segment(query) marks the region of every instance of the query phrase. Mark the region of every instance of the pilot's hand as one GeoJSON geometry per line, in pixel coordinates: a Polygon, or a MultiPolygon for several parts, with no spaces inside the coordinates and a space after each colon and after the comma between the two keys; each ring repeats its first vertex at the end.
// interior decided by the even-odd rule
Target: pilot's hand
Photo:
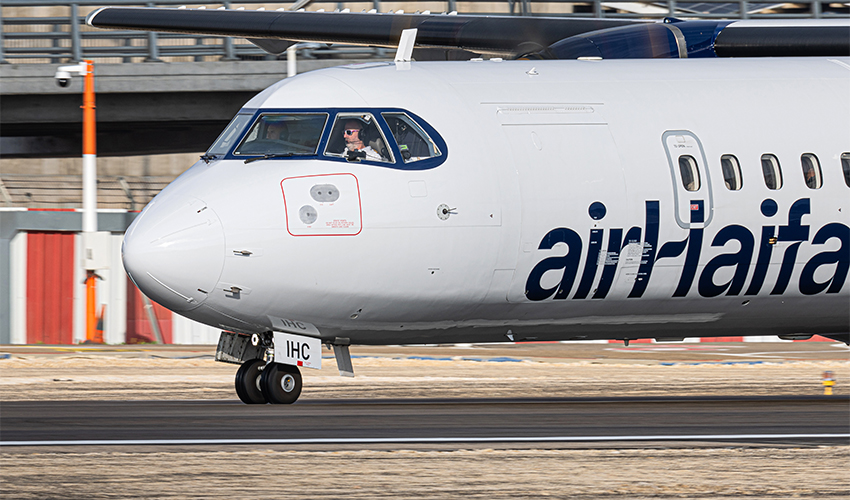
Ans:
{"type": "Polygon", "coordinates": [[[349,150],[346,157],[347,161],[353,162],[355,161],[359,161],[366,158],[366,153],[362,151],[356,150],[349,150]]]}

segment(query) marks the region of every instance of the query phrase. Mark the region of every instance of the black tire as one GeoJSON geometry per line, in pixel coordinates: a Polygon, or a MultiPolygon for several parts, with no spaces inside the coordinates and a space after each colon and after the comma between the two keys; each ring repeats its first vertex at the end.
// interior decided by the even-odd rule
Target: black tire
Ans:
{"type": "Polygon", "coordinates": [[[302,378],[300,372],[297,367],[289,365],[284,365],[276,363],[271,363],[263,370],[260,383],[263,393],[269,403],[278,404],[290,404],[296,401],[300,395],[302,388],[302,378]]]}
{"type": "Polygon", "coordinates": [[[264,395],[261,389],[260,380],[263,372],[260,369],[266,364],[262,359],[254,359],[244,362],[236,373],[235,382],[235,388],[240,400],[247,404],[263,404],[267,403],[264,395]]]}

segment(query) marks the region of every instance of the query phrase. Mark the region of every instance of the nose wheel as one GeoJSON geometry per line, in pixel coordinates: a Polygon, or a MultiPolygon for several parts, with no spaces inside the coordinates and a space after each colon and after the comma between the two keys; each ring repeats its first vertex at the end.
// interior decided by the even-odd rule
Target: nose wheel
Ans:
{"type": "Polygon", "coordinates": [[[294,366],[275,363],[269,363],[262,372],[260,382],[260,386],[263,394],[269,403],[278,404],[290,404],[296,401],[300,395],[302,388],[302,378],[299,369],[294,366]]]}
{"type": "Polygon", "coordinates": [[[263,404],[267,403],[280,404],[290,404],[296,401],[300,395],[302,388],[302,379],[299,369],[294,366],[272,363],[266,364],[262,359],[253,359],[243,363],[236,374],[235,381],[236,391],[241,401],[247,404],[263,404]]]}
{"type": "Polygon", "coordinates": [[[235,389],[241,401],[247,404],[265,404],[267,401],[261,389],[261,381],[262,369],[266,363],[261,359],[253,359],[245,362],[241,365],[236,374],[235,381],[235,389]]]}

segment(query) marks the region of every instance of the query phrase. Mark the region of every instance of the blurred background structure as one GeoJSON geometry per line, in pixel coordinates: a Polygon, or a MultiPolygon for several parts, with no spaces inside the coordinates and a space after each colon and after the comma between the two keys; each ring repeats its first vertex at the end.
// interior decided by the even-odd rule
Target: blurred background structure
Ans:
{"type": "MultiPolygon", "coordinates": [[[[120,246],[124,231],[136,215],[168,182],[190,167],[246,101],[287,74],[286,55],[271,56],[245,39],[173,34],[98,30],[84,25],[85,15],[106,5],[280,10],[284,9],[416,12],[538,16],[717,19],[850,17],[850,3],[803,0],[788,3],[709,0],[699,2],[570,0],[434,1],[425,0],[340,2],[299,0],[295,3],[258,3],[245,0],[229,0],[222,3],[187,3],[181,0],[140,1],[136,0],[0,0],[0,343],[76,343],[85,340],[84,273],[79,266],[82,192],[80,78],[75,78],[68,87],[57,87],[53,75],[58,65],[90,59],[95,62],[97,101],[98,185],[99,229],[112,232],[112,266],[102,273],[98,299],[103,315],[104,340],[108,343],[156,341],[153,317],[165,343],[215,343],[219,331],[181,318],[157,306],[148,306],[121,268],[120,246]]],[[[361,61],[391,59],[394,53],[386,49],[339,45],[297,44],[297,72],[361,61]]],[[[426,59],[429,54],[413,52],[416,59],[426,59]]]]}

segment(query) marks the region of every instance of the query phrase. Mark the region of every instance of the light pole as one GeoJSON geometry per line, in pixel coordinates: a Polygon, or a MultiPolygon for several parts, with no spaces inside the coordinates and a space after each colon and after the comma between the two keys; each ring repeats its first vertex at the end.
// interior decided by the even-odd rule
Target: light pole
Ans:
{"type": "Polygon", "coordinates": [[[96,333],[97,318],[96,313],[96,269],[108,267],[107,258],[108,233],[97,233],[96,135],[94,72],[94,63],[90,60],[85,60],[79,64],[59,67],[55,75],[59,87],[68,87],[73,73],[83,77],[83,118],[82,195],[83,264],[86,270],[86,341],[103,343],[102,333],[96,333]]]}

